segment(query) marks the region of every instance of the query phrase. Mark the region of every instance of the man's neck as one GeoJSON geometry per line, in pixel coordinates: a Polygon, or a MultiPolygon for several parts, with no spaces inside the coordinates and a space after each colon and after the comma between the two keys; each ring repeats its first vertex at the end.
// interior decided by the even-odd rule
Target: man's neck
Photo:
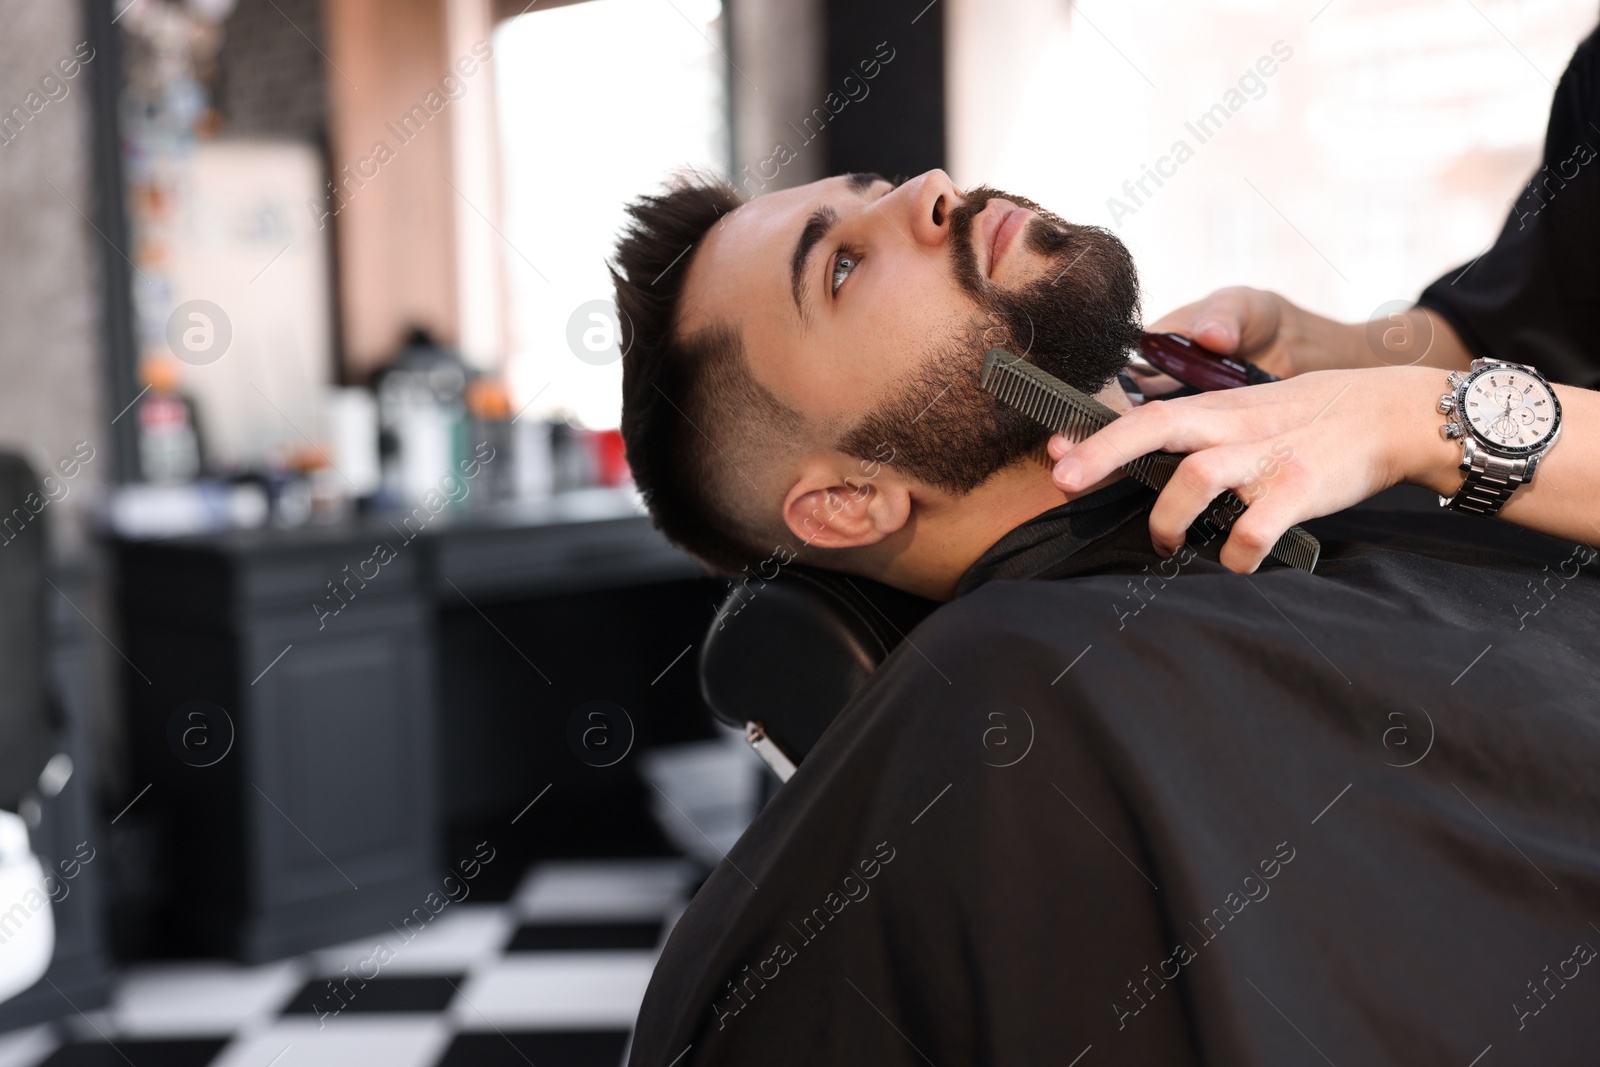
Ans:
{"type": "MultiPolygon", "coordinates": [[[[943,602],[951,599],[962,576],[985,552],[1010,531],[1050,509],[1104,487],[1124,477],[1120,471],[1071,497],[1054,485],[1048,468],[1031,458],[1003,469],[966,496],[933,495],[919,500],[903,540],[893,552],[874,561],[870,577],[915,594],[943,602]]],[[[1120,412],[1132,406],[1115,379],[1096,398],[1120,412]]]]}

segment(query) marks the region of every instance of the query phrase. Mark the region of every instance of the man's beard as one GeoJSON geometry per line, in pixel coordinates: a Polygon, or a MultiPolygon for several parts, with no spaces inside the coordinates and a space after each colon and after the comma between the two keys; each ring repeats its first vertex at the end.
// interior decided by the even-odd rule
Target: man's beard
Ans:
{"type": "Polygon", "coordinates": [[[991,347],[1006,348],[1087,394],[1097,393],[1124,368],[1140,334],[1138,281],[1131,255],[1119,239],[1105,229],[1069,223],[1028,199],[983,186],[966,193],[966,202],[948,212],[954,279],[979,305],[974,318],[947,340],[935,344],[909,381],[844,434],[837,447],[848,454],[878,459],[927,484],[960,495],[971,491],[996,472],[1030,455],[1047,462],[1044,448],[1051,431],[984,392],[979,383],[984,356],[991,347]],[[972,241],[973,219],[995,197],[1036,212],[1024,227],[1025,247],[1045,258],[1044,276],[1015,291],[1001,290],[982,273],[972,241]]]}

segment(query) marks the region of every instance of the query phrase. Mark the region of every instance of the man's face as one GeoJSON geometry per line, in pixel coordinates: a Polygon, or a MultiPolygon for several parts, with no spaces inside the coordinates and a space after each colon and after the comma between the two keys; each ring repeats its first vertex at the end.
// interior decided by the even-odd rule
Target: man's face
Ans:
{"type": "Polygon", "coordinates": [[[840,176],[756,198],[731,213],[706,235],[690,269],[678,328],[686,334],[717,323],[738,329],[755,378],[801,413],[836,450],[865,458],[887,457],[900,472],[959,495],[1042,445],[1049,432],[991,398],[977,384],[984,355],[991,346],[1007,347],[1086,392],[1095,393],[1119,371],[1138,335],[1138,282],[1126,247],[1104,230],[1070,224],[1024,198],[981,187],[962,194],[936,169],[897,186],[873,175],[840,176]]]}

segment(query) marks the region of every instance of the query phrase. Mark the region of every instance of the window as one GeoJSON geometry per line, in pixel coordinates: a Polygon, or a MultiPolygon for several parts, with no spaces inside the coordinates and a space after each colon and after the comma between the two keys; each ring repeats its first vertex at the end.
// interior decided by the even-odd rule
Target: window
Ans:
{"type": "Polygon", "coordinates": [[[620,414],[621,362],[596,366],[576,358],[567,341],[568,320],[583,303],[613,295],[605,265],[623,222],[623,205],[687,165],[725,173],[728,169],[727,90],[721,5],[714,0],[593,0],[546,11],[535,10],[502,24],[494,36],[504,188],[505,259],[511,303],[512,358],[507,366],[517,408],[532,401],[528,415],[564,413],[590,428],[615,428],[620,414]]]}
{"type": "Polygon", "coordinates": [[[1149,320],[1222,285],[1245,284],[1277,290],[1306,307],[1342,319],[1361,322],[1390,300],[1412,301],[1433,278],[1478,256],[1492,241],[1537,163],[1553,89],[1574,47],[1594,26],[1593,0],[1453,0],[1268,2],[1245,0],[1199,5],[1183,0],[1144,0],[1134,5],[1011,0],[1007,34],[987,29],[978,0],[956,0],[951,13],[952,174],[959,184],[989,183],[1030,196],[1074,221],[1105,225],[1129,244],[1139,264],[1149,320]]]}

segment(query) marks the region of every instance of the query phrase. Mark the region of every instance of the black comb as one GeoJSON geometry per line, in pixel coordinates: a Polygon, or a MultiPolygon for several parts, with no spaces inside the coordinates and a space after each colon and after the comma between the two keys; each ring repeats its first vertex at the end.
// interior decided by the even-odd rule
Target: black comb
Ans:
{"type": "MultiPolygon", "coordinates": [[[[1055,432],[1078,443],[1119,417],[1117,412],[1005,349],[993,348],[987,354],[980,383],[987,392],[1055,432]]],[[[1312,573],[1320,556],[1320,541],[1299,525],[1290,527],[1273,546],[1271,555],[1289,565],[1312,573]]],[[[1184,455],[1154,451],[1124,464],[1121,468],[1134,479],[1158,492],[1166,486],[1184,455]]],[[[1218,533],[1226,533],[1246,506],[1230,489],[1218,496],[1190,529],[1208,541],[1218,533]]]]}

